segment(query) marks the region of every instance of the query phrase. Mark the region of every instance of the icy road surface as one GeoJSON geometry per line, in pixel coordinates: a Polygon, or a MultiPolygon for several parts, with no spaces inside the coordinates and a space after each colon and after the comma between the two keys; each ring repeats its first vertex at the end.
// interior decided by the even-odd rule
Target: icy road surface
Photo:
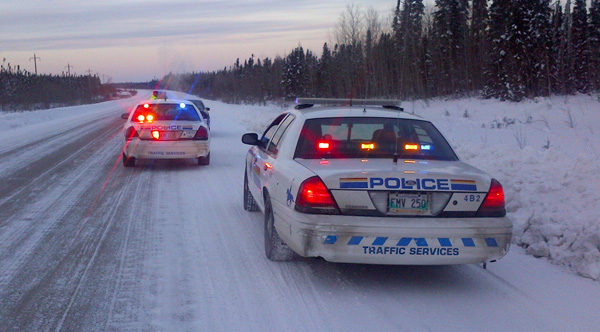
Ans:
{"type": "Polygon", "coordinates": [[[0,331],[458,331],[597,331],[600,327],[600,284],[526,255],[514,245],[508,256],[484,270],[478,265],[425,267],[334,264],[316,259],[304,259],[283,263],[267,261],[263,252],[262,214],[245,212],[242,207],[243,164],[247,147],[239,142],[246,129],[233,119],[244,107],[211,102],[212,130],[211,165],[198,167],[194,161],[143,162],[134,168],[124,168],[121,163],[123,113],[136,103],[134,99],[89,106],[23,114],[23,124],[0,134],[0,331]],[[60,112],[61,117],[38,120],[48,112],[60,112]]]}

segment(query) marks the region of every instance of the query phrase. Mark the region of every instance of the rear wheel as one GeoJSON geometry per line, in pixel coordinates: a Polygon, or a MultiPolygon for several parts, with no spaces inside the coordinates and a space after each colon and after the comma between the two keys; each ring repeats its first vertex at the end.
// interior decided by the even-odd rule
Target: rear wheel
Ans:
{"type": "Polygon", "coordinates": [[[136,159],[135,157],[127,157],[123,152],[122,159],[124,167],[135,167],[135,163],[136,159]]]}
{"type": "Polygon", "coordinates": [[[268,259],[274,261],[287,261],[291,260],[296,256],[293,250],[287,246],[279,236],[274,226],[274,215],[270,198],[267,193],[265,196],[265,210],[264,229],[265,249],[265,253],[268,259]]]}
{"type": "Polygon", "coordinates": [[[198,165],[209,165],[210,163],[210,152],[204,157],[199,157],[198,160],[198,165]]]}
{"type": "Polygon", "coordinates": [[[248,211],[257,211],[258,207],[256,202],[252,194],[249,189],[248,183],[248,179],[246,171],[245,170],[244,179],[244,198],[243,205],[245,210],[248,211]]]}

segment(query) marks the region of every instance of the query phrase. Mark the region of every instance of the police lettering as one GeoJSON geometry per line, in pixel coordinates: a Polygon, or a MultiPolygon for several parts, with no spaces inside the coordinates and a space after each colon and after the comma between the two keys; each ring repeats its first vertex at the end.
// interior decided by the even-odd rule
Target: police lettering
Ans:
{"type": "Polygon", "coordinates": [[[171,126],[153,126],[152,125],[151,130],[182,130],[182,126],[177,125],[173,125],[171,126]]]}
{"type": "Polygon", "coordinates": [[[389,189],[416,190],[450,190],[450,183],[449,179],[433,179],[429,178],[419,179],[411,179],[390,177],[386,178],[380,178],[374,177],[369,179],[369,188],[374,189],[382,188],[389,189]]]}

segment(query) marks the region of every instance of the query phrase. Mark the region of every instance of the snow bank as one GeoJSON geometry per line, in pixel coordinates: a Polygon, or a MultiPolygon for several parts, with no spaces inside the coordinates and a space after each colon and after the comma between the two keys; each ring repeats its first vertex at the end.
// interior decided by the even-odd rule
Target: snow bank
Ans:
{"type": "MultiPolygon", "coordinates": [[[[596,280],[600,278],[600,166],[600,102],[596,96],[578,95],[579,96],[543,98],[519,103],[502,102],[497,100],[470,99],[421,101],[403,103],[406,112],[417,114],[433,121],[447,138],[463,160],[489,173],[501,182],[505,191],[507,214],[514,224],[514,244],[524,247],[528,254],[568,267],[579,274],[596,280]]],[[[249,131],[262,132],[266,126],[282,109],[276,107],[238,106],[235,111],[235,119],[246,126],[249,131]]]]}

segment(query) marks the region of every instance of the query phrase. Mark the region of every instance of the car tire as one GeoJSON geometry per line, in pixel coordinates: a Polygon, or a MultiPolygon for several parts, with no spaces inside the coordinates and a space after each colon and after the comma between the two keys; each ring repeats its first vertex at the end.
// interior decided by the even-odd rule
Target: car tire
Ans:
{"type": "Polygon", "coordinates": [[[209,165],[210,163],[210,152],[204,157],[199,157],[198,160],[198,165],[209,165]]]}
{"type": "Polygon", "coordinates": [[[123,152],[122,159],[124,167],[135,167],[136,158],[134,157],[127,157],[123,152]]]}
{"type": "Polygon", "coordinates": [[[268,259],[272,261],[290,261],[295,257],[295,253],[279,236],[274,226],[274,215],[270,198],[267,193],[265,196],[264,232],[265,248],[265,253],[268,259]]]}
{"type": "Polygon", "coordinates": [[[243,205],[245,210],[248,211],[257,211],[258,209],[257,203],[249,189],[247,173],[245,171],[244,178],[244,198],[243,205]]]}

